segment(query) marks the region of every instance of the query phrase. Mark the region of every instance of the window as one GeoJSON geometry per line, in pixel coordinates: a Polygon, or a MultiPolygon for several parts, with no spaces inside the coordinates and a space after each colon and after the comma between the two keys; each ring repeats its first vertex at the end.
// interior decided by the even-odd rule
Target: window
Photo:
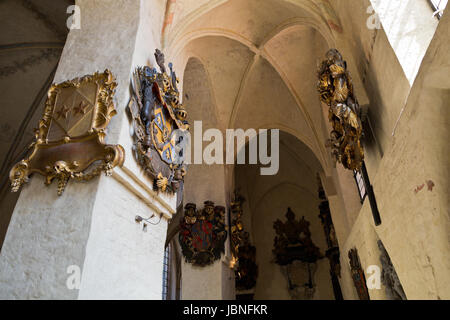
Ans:
{"type": "Polygon", "coordinates": [[[363,177],[359,171],[354,171],[354,176],[358,189],[360,197],[361,203],[363,203],[366,196],[367,196],[367,192],[365,186],[364,180],[363,177]]]}
{"type": "Polygon", "coordinates": [[[430,3],[434,11],[434,16],[438,18],[439,19],[441,19],[444,10],[448,2],[448,0],[428,0],[430,3]]]}
{"type": "MultiPolygon", "coordinates": [[[[380,20],[381,24],[405,74],[411,86],[414,82],[426,52],[438,26],[439,22],[437,18],[433,16],[434,8],[433,10],[431,0],[370,0],[372,7],[380,20]]],[[[443,8],[444,1],[446,2],[449,0],[433,0],[438,5],[440,1],[440,8],[443,8]]]]}
{"type": "Polygon", "coordinates": [[[169,292],[169,278],[170,260],[170,256],[171,252],[170,248],[170,244],[168,245],[167,245],[164,252],[163,265],[163,271],[162,292],[162,300],[168,300],[169,292]]]}

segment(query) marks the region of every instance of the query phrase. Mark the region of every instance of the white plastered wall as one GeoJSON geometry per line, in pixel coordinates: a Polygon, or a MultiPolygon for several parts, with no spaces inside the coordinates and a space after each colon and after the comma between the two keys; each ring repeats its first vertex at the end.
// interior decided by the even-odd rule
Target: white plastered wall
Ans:
{"type": "Polygon", "coordinates": [[[55,78],[56,83],[108,69],[116,76],[118,85],[114,100],[117,113],[108,126],[107,144],[120,144],[125,148],[126,158],[123,168],[115,168],[112,177],[101,177],[87,183],[70,182],[61,198],[56,196],[56,182],[48,188],[43,188],[43,178],[35,175],[30,183],[23,188],[12,218],[0,257],[0,298],[9,299],[161,299],[163,258],[168,219],[175,211],[175,195],[156,194],[151,188],[152,182],[137,165],[131,153],[132,142],[129,125],[125,110],[129,97],[129,78],[135,66],[149,63],[153,65],[153,51],[159,44],[159,37],[163,13],[160,1],[79,0],[76,4],[80,6],[82,21],[81,30],[71,30],[55,78]],[[81,282],[79,290],[70,290],[66,284],[68,277],[67,268],[73,264],[81,269],[81,282]],[[135,216],[140,215],[146,218],[161,211],[165,214],[158,225],[149,225],[144,232],[142,224],[135,223],[135,216]]]}

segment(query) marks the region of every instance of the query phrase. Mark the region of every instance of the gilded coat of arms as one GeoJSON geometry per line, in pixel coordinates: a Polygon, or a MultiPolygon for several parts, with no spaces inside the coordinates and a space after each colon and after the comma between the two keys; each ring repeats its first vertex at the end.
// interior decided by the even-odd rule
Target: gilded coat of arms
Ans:
{"type": "Polygon", "coordinates": [[[364,159],[364,152],[360,140],[362,136],[362,126],[360,118],[360,108],[356,98],[354,95],[352,81],[345,62],[337,49],[330,49],[326,55],[326,59],[320,64],[318,72],[319,81],[317,87],[320,100],[329,106],[329,120],[333,129],[327,142],[327,146],[331,147],[332,151],[332,156],[346,168],[352,170],[360,170],[364,159]]]}
{"type": "Polygon", "coordinates": [[[189,203],[185,206],[184,218],[180,224],[179,240],[186,262],[199,266],[204,266],[209,265],[220,259],[221,255],[225,250],[225,242],[227,235],[225,228],[225,207],[221,206],[215,206],[212,201],[205,201],[203,210],[197,210],[195,204],[189,203]]]}
{"type": "Polygon", "coordinates": [[[136,157],[141,166],[154,178],[156,189],[163,191],[169,190],[174,192],[178,190],[186,173],[186,167],[184,163],[183,144],[187,142],[185,134],[190,127],[186,120],[187,114],[185,109],[179,100],[178,80],[171,64],[169,64],[169,75],[164,64],[164,55],[157,49],[155,54],[156,60],[160,68],[160,72],[147,66],[137,68],[134,73],[132,81],[133,90],[129,106],[132,119],[133,134],[135,143],[133,149],[136,157]]]}
{"type": "Polygon", "coordinates": [[[107,70],[103,73],[96,73],[52,86],[49,90],[43,116],[36,131],[36,140],[30,147],[30,155],[15,165],[10,172],[10,178],[13,192],[17,192],[24,183],[28,181],[30,175],[35,172],[47,177],[45,182],[48,186],[54,179],[58,179],[58,196],[63,193],[69,179],[87,181],[99,175],[104,171],[107,175],[111,175],[113,167],[122,165],[124,161],[124,149],[119,145],[108,145],[104,143],[107,125],[116,112],[113,101],[116,86],[115,77],[107,70]]]}

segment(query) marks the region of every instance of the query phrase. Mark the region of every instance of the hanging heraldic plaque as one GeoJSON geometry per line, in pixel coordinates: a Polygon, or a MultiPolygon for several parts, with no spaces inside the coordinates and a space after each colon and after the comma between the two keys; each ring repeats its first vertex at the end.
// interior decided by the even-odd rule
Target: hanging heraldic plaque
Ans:
{"type": "Polygon", "coordinates": [[[171,64],[169,64],[169,75],[164,64],[164,55],[156,49],[155,57],[160,69],[160,72],[147,66],[137,68],[132,78],[132,97],[129,104],[129,110],[131,114],[134,140],[134,154],[139,163],[149,175],[153,177],[155,182],[155,189],[163,191],[170,191],[175,192],[180,188],[186,173],[186,166],[184,162],[183,145],[188,142],[186,135],[190,126],[186,120],[187,114],[185,109],[179,100],[179,92],[177,86],[178,80],[171,64]]]}
{"type": "Polygon", "coordinates": [[[346,169],[355,170],[360,170],[364,159],[364,151],[360,141],[362,136],[362,126],[360,118],[361,111],[357,100],[354,94],[352,80],[347,69],[347,65],[338,50],[332,49],[326,53],[326,59],[319,66],[318,75],[319,79],[317,88],[321,102],[328,104],[329,110],[329,120],[332,126],[332,130],[327,145],[331,148],[334,159],[342,164],[346,169]]]}
{"type": "Polygon", "coordinates": [[[190,203],[186,204],[185,208],[184,217],[180,224],[179,240],[186,262],[191,263],[197,266],[206,266],[221,258],[221,254],[225,252],[225,242],[227,235],[225,228],[225,207],[221,206],[214,206],[213,201],[205,201],[203,210],[197,210],[195,204],[190,203]]]}
{"type": "Polygon", "coordinates": [[[13,192],[17,192],[24,183],[28,181],[29,177],[32,173],[38,173],[46,177],[45,184],[49,186],[56,177],[58,181],[58,195],[62,194],[69,180],[88,181],[104,172],[109,176],[115,166],[122,166],[124,159],[124,150],[122,146],[105,144],[106,129],[111,119],[116,113],[113,101],[116,86],[115,77],[107,70],[103,73],[96,73],[52,86],[49,90],[43,116],[36,131],[36,140],[31,144],[29,156],[18,163],[10,170],[10,178],[13,192]]]}

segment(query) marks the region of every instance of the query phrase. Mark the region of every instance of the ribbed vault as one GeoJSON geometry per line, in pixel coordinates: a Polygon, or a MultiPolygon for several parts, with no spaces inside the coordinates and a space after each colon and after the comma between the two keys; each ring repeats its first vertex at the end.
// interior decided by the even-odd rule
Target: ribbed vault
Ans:
{"type": "Polygon", "coordinates": [[[167,9],[172,14],[172,24],[166,26],[163,34],[166,52],[176,64],[184,69],[190,58],[194,57],[203,63],[210,82],[213,93],[214,109],[217,114],[218,128],[279,128],[291,133],[308,146],[318,158],[327,173],[330,168],[330,161],[324,143],[327,133],[325,118],[315,90],[316,74],[316,65],[319,59],[329,47],[334,46],[333,33],[318,1],[290,1],[270,0],[261,2],[256,0],[242,1],[230,0],[204,3],[198,3],[198,8],[184,1],[178,2],[177,6],[167,9]],[[189,7],[191,12],[185,11],[189,7]]]}

